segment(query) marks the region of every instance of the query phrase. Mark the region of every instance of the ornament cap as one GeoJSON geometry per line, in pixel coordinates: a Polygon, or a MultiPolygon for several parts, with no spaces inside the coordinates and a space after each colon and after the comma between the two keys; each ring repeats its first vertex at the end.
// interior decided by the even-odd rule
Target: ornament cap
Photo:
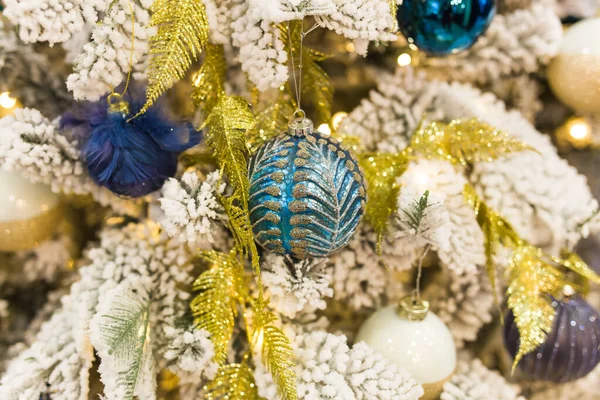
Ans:
{"type": "Polygon", "coordinates": [[[124,115],[128,115],[130,111],[129,105],[127,101],[123,97],[123,96],[117,93],[111,93],[107,98],[109,112],[114,113],[120,113],[124,115]]]}
{"type": "Polygon", "coordinates": [[[310,119],[306,118],[306,114],[303,110],[299,109],[294,112],[293,117],[288,126],[288,132],[290,135],[302,137],[313,132],[314,127],[313,123],[310,119]]]}
{"type": "Polygon", "coordinates": [[[400,317],[413,321],[421,321],[425,319],[428,313],[429,309],[429,302],[424,300],[417,299],[412,296],[407,296],[399,300],[397,312],[400,317]]]}

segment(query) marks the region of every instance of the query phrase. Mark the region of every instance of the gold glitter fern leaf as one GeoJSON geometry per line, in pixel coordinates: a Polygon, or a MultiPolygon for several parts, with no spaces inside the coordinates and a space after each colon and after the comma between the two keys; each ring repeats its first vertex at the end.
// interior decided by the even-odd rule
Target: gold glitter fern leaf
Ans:
{"type": "Polygon", "coordinates": [[[245,302],[243,267],[234,253],[226,254],[214,251],[200,252],[200,258],[210,263],[210,268],[199,276],[194,283],[193,288],[198,293],[191,303],[191,309],[194,316],[195,325],[200,329],[204,329],[210,333],[215,350],[215,362],[221,365],[225,363],[237,315],[237,305],[245,302]]]}
{"type": "Polygon", "coordinates": [[[294,370],[294,353],[289,339],[281,329],[274,325],[276,317],[272,312],[267,310],[259,299],[254,308],[255,312],[254,323],[254,345],[258,346],[262,345],[262,361],[267,369],[271,374],[277,386],[280,397],[284,400],[297,400],[296,377],[294,370]]]}
{"type": "Polygon", "coordinates": [[[496,304],[499,306],[499,302],[496,284],[496,263],[494,257],[496,256],[499,246],[503,245],[515,248],[521,244],[521,240],[508,222],[483,202],[477,194],[473,186],[466,184],[463,191],[465,202],[472,207],[476,215],[478,223],[484,234],[484,247],[486,258],[486,268],[496,304]]]}
{"type": "Polygon", "coordinates": [[[254,377],[251,369],[245,362],[241,364],[230,364],[220,367],[214,380],[208,384],[206,388],[205,399],[210,400],[226,399],[231,400],[259,400],[261,399],[254,381],[254,377]]]}
{"type": "Polygon", "coordinates": [[[510,153],[533,149],[529,146],[505,133],[494,128],[487,124],[476,119],[456,120],[446,124],[434,122],[424,127],[419,127],[413,136],[410,147],[411,151],[423,157],[431,159],[443,159],[455,163],[459,163],[465,166],[479,162],[487,162],[497,159],[510,153]]]}
{"type": "Polygon", "coordinates": [[[407,168],[408,160],[403,153],[395,154],[385,154],[368,154],[362,155],[359,159],[359,163],[362,168],[367,186],[367,202],[365,214],[365,218],[373,227],[378,236],[378,250],[379,254],[381,250],[381,241],[386,230],[389,218],[394,213],[397,208],[397,199],[400,188],[397,183],[397,178],[401,176],[407,168]]]}
{"type": "Polygon", "coordinates": [[[143,114],[167,90],[172,87],[175,82],[183,78],[192,63],[197,60],[199,55],[208,42],[209,27],[204,4],[201,0],[155,0],[152,6],[152,15],[150,24],[157,27],[157,33],[150,38],[150,61],[148,69],[148,82],[146,94],[146,102],[137,115],[143,114]]]}
{"type": "Polygon", "coordinates": [[[204,124],[208,127],[207,138],[208,145],[212,148],[216,159],[220,161],[221,167],[233,188],[238,191],[242,205],[247,206],[249,185],[247,174],[248,149],[246,143],[245,131],[251,128],[254,124],[254,117],[247,102],[243,98],[234,96],[221,96],[204,124]]]}
{"type": "Polygon", "coordinates": [[[249,155],[245,134],[247,130],[254,126],[255,121],[248,104],[243,98],[221,95],[204,124],[208,127],[207,136],[207,141],[220,165],[221,170],[227,175],[228,181],[235,191],[231,197],[221,199],[229,218],[229,225],[238,245],[245,253],[251,255],[253,266],[258,279],[259,294],[262,290],[260,278],[259,259],[258,253],[252,232],[248,208],[248,202],[249,182],[247,174],[247,163],[249,155]]]}
{"type": "Polygon", "coordinates": [[[276,136],[282,132],[287,130],[290,119],[296,109],[294,103],[291,99],[287,90],[284,88],[280,90],[276,100],[261,111],[256,116],[256,124],[247,132],[248,143],[251,153],[254,153],[262,144],[276,136]]]}
{"type": "Polygon", "coordinates": [[[595,283],[600,284],[600,276],[583,261],[578,255],[574,253],[567,252],[561,256],[564,258],[555,257],[551,257],[553,261],[566,268],[595,283]]]}
{"type": "Polygon", "coordinates": [[[258,290],[259,296],[262,296],[262,283],[260,271],[259,258],[258,250],[255,242],[249,215],[248,209],[242,207],[241,195],[237,189],[232,196],[226,198],[222,196],[221,200],[228,218],[228,224],[231,232],[237,245],[245,254],[250,255],[252,264],[257,280],[258,290]]]}
{"type": "Polygon", "coordinates": [[[207,44],[203,63],[200,69],[196,75],[193,84],[194,90],[192,94],[192,99],[197,107],[200,107],[207,116],[208,116],[224,92],[224,86],[226,78],[226,63],[223,46],[217,45],[207,44]]]}
{"type": "Polygon", "coordinates": [[[516,366],[523,356],[533,351],[540,345],[545,342],[547,333],[552,329],[555,311],[550,302],[550,295],[554,295],[563,285],[561,273],[553,266],[543,261],[544,256],[541,250],[532,246],[524,245],[515,250],[509,262],[509,271],[508,306],[512,310],[519,333],[519,348],[513,364],[513,371],[516,366]]]}

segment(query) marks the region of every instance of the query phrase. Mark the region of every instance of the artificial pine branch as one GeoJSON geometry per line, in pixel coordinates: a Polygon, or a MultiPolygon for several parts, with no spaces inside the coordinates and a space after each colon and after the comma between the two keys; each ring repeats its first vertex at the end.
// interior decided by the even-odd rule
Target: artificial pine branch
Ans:
{"type": "Polygon", "coordinates": [[[424,217],[426,209],[432,205],[428,203],[429,192],[430,191],[426,190],[419,200],[415,200],[413,206],[409,209],[402,209],[403,214],[408,218],[408,226],[412,229],[417,233],[419,232],[424,217]]]}
{"type": "Polygon", "coordinates": [[[151,298],[141,287],[136,287],[117,292],[103,314],[95,317],[91,324],[93,343],[101,355],[101,364],[100,369],[106,393],[108,399],[116,399],[117,393],[124,399],[131,399],[144,393],[153,392],[155,385],[148,385],[148,380],[153,380],[154,362],[152,358],[152,348],[150,344],[150,330],[149,323],[151,298]]]}

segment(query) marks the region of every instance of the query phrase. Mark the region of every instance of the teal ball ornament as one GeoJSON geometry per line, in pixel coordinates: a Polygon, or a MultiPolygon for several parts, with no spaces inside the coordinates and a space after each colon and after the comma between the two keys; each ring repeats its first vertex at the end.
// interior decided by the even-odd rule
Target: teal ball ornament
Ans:
{"type": "Polygon", "coordinates": [[[495,0],[403,0],[398,3],[396,16],[399,28],[410,44],[414,45],[422,51],[431,55],[440,56],[456,53],[470,48],[486,30],[491,22],[496,10],[495,0]]]}
{"type": "Polygon", "coordinates": [[[281,134],[263,145],[250,159],[248,175],[250,183],[249,196],[250,218],[255,239],[260,246],[270,251],[297,259],[312,257],[326,257],[347,244],[355,231],[363,214],[366,200],[364,180],[356,159],[336,141],[312,129],[312,122],[306,118],[291,122],[289,131],[281,134]]]}

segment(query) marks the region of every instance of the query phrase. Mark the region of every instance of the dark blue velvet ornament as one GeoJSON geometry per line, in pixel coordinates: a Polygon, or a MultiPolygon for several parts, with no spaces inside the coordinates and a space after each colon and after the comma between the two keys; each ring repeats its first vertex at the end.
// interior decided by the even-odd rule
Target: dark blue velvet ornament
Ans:
{"type": "Polygon", "coordinates": [[[265,144],[250,159],[248,176],[250,181],[249,200],[250,218],[256,241],[263,247],[278,254],[288,255],[298,259],[327,256],[346,245],[357,228],[365,207],[365,192],[364,181],[356,159],[335,140],[307,128],[302,134],[283,133],[265,144]]]}
{"type": "MultiPolygon", "coordinates": [[[[584,300],[579,297],[567,300],[553,300],[552,305],[555,310],[553,328],[548,334],[546,341],[534,351],[523,356],[517,367],[527,375],[535,379],[562,383],[572,381],[583,377],[593,370],[600,362],[600,318],[597,312],[584,300]]],[[[507,349],[514,358],[517,354],[519,345],[519,333],[514,320],[514,316],[511,311],[506,319],[504,337],[507,349]]]]}
{"type": "Polygon", "coordinates": [[[201,132],[196,131],[189,123],[179,124],[171,122],[164,114],[159,104],[151,108],[145,113],[129,121],[129,109],[136,110],[141,108],[144,97],[127,94],[123,99],[127,103],[121,103],[121,110],[116,107],[109,107],[106,97],[97,102],[77,104],[73,110],[63,115],[60,128],[65,130],[82,145],[83,158],[90,175],[98,185],[106,187],[117,195],[129,197],[141,197],[161,188],[166,179],[173,176],[176,172],[178,154],[198,144],[201,138],[201,132]]]}
{"type": "Polygon", "coordinates": [[[472,46],[488,27],[495,13],[495,0],[404,0],[399,3],[397,10],[397,20],[401,31],[409,42],[413,44],[423,51],[432,55],[445,55],[455,53],[467,49],[472,46]]]}

